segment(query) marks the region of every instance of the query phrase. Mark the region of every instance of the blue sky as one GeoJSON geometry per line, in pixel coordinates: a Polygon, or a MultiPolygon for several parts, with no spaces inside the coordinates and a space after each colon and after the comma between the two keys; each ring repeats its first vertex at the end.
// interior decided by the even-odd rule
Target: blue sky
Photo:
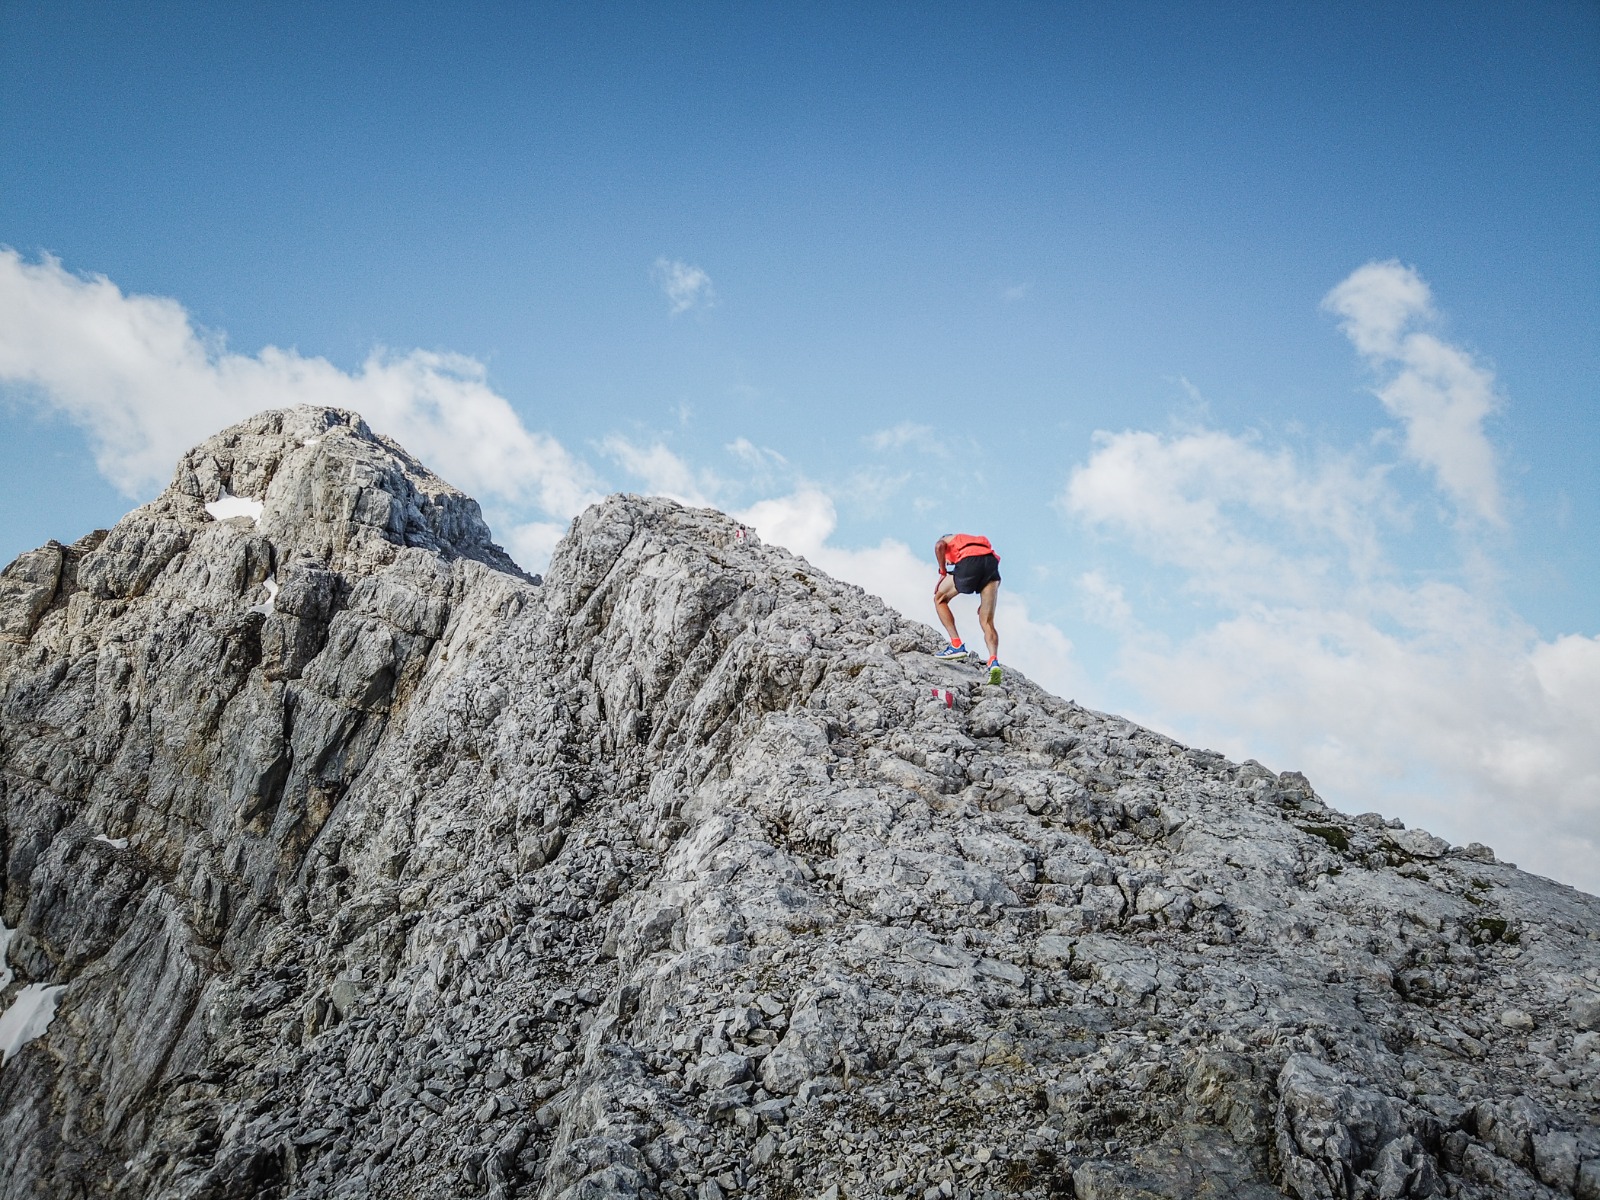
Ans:
{"type": "Polygon", "coordinates": [[[0,444],[0,557],[106,524],[159,487],[177,450],[255,406],[342,397],[481,498],[500,536],[534,568],[573,506],[606,489],[659,490],[758,517],[764,531],[921,616],[927,546],[942,531],[987,532],[1005,559],[1004,657],[1066,694],[1277,769],[1302,768],[1339,807],[1390,811],[1459,841],[1483,840],[1530,868],[1600,889],[1600,471],[1600,11],[1592,4],[703,5],[211,6],[0,3],[0,444]]]}

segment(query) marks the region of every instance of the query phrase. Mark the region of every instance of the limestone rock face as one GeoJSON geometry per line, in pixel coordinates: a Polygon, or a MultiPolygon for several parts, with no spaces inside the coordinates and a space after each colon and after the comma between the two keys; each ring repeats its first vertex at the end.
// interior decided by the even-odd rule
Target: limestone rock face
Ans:
{"type": "Polygon", "coordinates": [[[578,518],[542,582],[523,575],[493,543],[475,505],[346,412],[299,409],[258,416],[191,451],[164,494],[105,533],[28,553],[0,574],[0,854],[4,861],[0,1039],[50,987],[56,1015],[36,1015],[0,1070],[0,1200],[34,1197],[813,1197],[1600,1197],[1600,901],[1384,819],[1328,810],[1303,776],[1230,761],[1047,694],[1012,672],[1002,688],[933,658],[934,634],[710,511],[620,495],[578,518]]]}

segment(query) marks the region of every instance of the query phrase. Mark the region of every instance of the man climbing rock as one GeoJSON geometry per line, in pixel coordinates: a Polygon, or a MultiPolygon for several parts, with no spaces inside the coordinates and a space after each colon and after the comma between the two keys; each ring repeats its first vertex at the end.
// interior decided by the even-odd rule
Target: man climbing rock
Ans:
{"type": "Polygon", "coordinates": [[[998,557],[987,538],[963,533],[946,535],[936,542],[934,550],[939,576],[934,595],[935,606],[940,620],[949,637],[949,644],[935,656],[945,660],[963,660],[970,656],[961,639],[948,602],[958,594],[975,594],[979,597],[978,618],[988,652],[989,683],[1001,683],[1002,673],[998,661],[998,636],[994,621],[996,599],[1001,580],[998,557]]]}

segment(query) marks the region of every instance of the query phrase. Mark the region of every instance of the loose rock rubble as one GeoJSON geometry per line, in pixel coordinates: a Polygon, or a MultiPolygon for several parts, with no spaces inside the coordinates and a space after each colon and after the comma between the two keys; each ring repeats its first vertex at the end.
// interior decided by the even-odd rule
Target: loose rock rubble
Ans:
{"type": "Polygon", "coordinates": [[[254,417],[187,454],[167,492],[105,533],[24,554],[0,576],[0,796],[10,1002],[29,984],[62,986],[53,1020],[0,1070],[0,1197],[280,1197],[805,1198],[1600,1197],[1600,900],[1379,817],[1329,810],[1303,776],[1232,762],[1041,691],[1013,672],[1002,688],[930,658],[935,635],[708,510],[615,496],[578,518],[542,581],[524,576],[492,542],[474,504],[344,411],[303,408],[254,417]]]}

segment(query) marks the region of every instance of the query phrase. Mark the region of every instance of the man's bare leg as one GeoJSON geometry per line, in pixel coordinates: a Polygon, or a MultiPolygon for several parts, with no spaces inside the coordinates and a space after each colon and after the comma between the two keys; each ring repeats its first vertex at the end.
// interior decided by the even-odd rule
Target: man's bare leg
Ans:
{"type": "MultiPolygon", "coordinates": [[[[998,659],[998,635],[994,620],[994,615],[1000,582],[996,580],[987,584],[981,591],[978,609],[978,618],[990,659],[998,659]]],[[[948,624],[949,629],[954,627],[953,616],[948,624]]],[[[944,611],[948,612],[947,605],[944,611]]]]}
{"type": "Polygon", "coordinates": [[[960,639],[953,613],[949,606],[949,601],[957,595],[957,590],[953,579],[948,576],[942,576],[937,585],[934,598],[936,612],[942,625],[946,631],[951,645],[955,644],[960,639]]]}

